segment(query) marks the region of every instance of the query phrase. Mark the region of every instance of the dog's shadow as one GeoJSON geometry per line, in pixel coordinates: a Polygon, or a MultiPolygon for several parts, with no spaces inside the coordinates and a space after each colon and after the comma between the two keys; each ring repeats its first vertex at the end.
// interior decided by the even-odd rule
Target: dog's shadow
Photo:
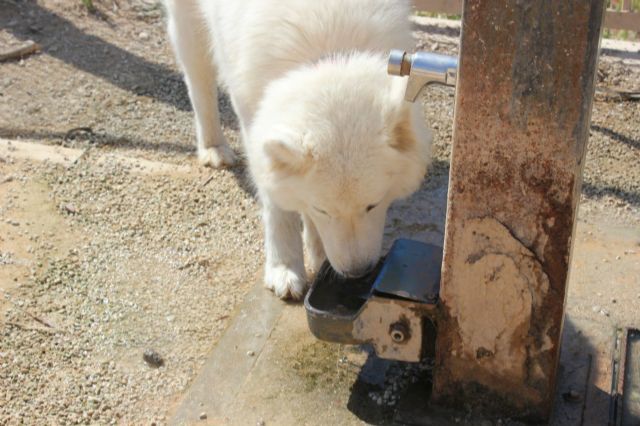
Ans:
{"type": "MultiPolygon", "coordinates": [[[[387,251],[397,238],[408,238],[443,246],[447,203],[449,165],[449,161],[434,160],[429,172],[418,191],[408,198],[394,203],[388,211],[383,244],[383,251],[387,251]]],[[[375,401],[375,397],[384,395],[384,390],[389,384],[389,377],[394,377],[401,388],[408,387],[402,392],[422,396],[430,394],[431,384],[431,374],[421,375],[418,381],[409,385],[409,377],[415,366],[406,363],[378,358],[370,347],[361,348],[368,354],[367,360],[361,369],[358,378],[352,386],[347,408],[357,417],[368,424],[383,425],[396,425],[396,407],[375,401]]],[[[449,424],[448,422],[434,424],[449,424]]]]}

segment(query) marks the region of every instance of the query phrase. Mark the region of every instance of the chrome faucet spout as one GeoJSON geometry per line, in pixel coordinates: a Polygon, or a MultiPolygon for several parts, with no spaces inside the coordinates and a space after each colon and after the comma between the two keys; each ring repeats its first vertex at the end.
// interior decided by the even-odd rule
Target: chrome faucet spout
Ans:
{"type": "Polygon", "coordinates": [[[405,100],[413,103],[425,86],[431,84],[441,84],[451,86],[455,86],[456,82],[458,61],[457,57],[428,52],[418,52],[411,54],[397,50],[392,50],[389,57],[388,68],[389,75],[404,76],[408,76],[407,88],[405,94],[405,100]]]}

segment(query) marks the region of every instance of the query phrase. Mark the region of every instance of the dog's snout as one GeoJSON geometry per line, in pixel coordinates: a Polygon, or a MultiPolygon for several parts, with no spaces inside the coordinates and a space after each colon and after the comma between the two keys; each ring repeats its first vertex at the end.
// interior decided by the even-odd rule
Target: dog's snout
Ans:
{"type": "Polygon", "coordinates": [[[375,263],[368,263],[361,266],[358,266],[342,272],[342,275],[348,278],[360,278],[365,276],[369,274],[375,267],[375,263]]]}

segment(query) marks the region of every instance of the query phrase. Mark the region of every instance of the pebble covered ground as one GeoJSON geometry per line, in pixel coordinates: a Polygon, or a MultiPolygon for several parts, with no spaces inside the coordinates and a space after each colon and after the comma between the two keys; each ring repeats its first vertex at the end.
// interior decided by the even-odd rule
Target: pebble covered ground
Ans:
{"type": "Polygon", "coordinates": [[[0,423],[47,421],[71,423],[162,421],[168,404],[188,385],[249,286],[257,281],[261,261],[261,236],[255,204],[252,198],[228,188],[236,185],[233,178],[218,180],[214,188],[202,187],[202,180],[168,177],[145,178],[110,165],[97,166],[89,159],[70,170],[57,166],[20,166],[13,173],[13,187],[6,192],[0,214],[11,228],[2,238],[8,254],[16,242],[25,242],[28,254],[13,260],[29,262],[15,278],[15,287],[0,295],[8,304],[0,331],[0,423]],[[62,218],[49,229],[32,231],[32,221],[21,218],[22,196],[25,186],[41,198],[39,202],[51,204],[51,214],[62,218]],[[64,234],[52,243],[52,234],[64,234]],[[49,188],[47,192],[36,192],[37,187],[49,188]]]}
{"type": "MultiPolygon", "coordinates": [[[[155,0],[94,1],[99,12],[89,13],[79,0],[14,1],[0,0],[0,44],[7,45],[29,38],[41,44],[41,53],[20,60],[0,64],[0,137],[29,140],[87,150],[85,156],[69,167],[0,158],[0,424],[76,423],[164,424],[168,412],[194,377],[248,288],[259,279],[263,258],[259,208],[241,167],[219,171],[202,170],[194,159],[192,117],[186,92],[166,39],[161,8],[155,0]],[[99,163],[97,158],[112,152],[133,157],[191,166],[191,173],[143,175],[116,162],[99,163]]],[[[640,224],[640,103],[596,97],[580,214],[587,217],[602,215],[620,223],[640,224]]],[[[453,89],[434,86],[425,92],[426,118],[435,132],[434,165],[425,186],[446,189],[453,115],[453,89]]],[[[602,57],[598,85],[638,90],[640,71],[613,57],[602,57]]],[[[418,48],[455,54],[457,30],[418,24],[416,34],[418,48]]],[[[227,98],[221,94],[220,101],[225,134],[239,152],[237,126],[227,98]]],[[[414,228],[392,210],[386,231],[391,237],[414,228]]],[[[393,395],[371,394],[375,402],[392,403],[393,395]]],[[[418,230],[437,235],[442,229],[418,230]]],[[[412,209],[410,200],[400,207],[412,209]]]]}

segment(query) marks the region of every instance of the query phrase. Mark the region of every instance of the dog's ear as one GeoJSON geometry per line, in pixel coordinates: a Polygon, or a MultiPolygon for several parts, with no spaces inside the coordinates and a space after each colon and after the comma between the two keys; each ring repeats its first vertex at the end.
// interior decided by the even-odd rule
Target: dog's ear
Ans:
{"type": "Polygon", "coordinates": [[[415,147],[417,143],[414,132],[412,127],[410,110],[408,108],[404,108],[398,115],[392,131],[390,146],[402,152],[406,152],[410,151],[415,147]]]}
{"type": "Polygon", "coordinates": [[[279,140],[272,140],[265,143],[264,150],[271,164],[271,168],[274,172],[287,175],[302,175],[310,168],[312,159],[310,153],[303,151],[301,147],[296,147],[279,140]]]}

